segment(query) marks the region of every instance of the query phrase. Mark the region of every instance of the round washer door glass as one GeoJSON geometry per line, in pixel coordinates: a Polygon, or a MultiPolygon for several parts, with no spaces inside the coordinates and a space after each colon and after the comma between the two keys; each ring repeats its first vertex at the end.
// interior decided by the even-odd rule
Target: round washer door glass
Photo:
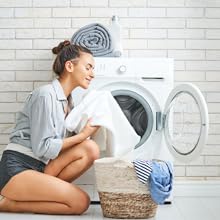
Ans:
{"type": "Polygon", "coordinates": [[[136,132],[141,138],[140,142],[134,147],[137,148],[143,144],[148,139],[151,134],[153,127],[153,114],[150,106],[147,101],[141,96],[137,93],[130,90],[125,90],[122,89],[118,90],[114,90],[111,92],[113,96],[119,105],[128,120],[136,132]]]}
{"type": "Polygon", "coordinates": [[[189,162],[200,155],[201,151],[205,144],[208,136],[208,127],[209,123],[207,106],[204,98],[201,92],[195,85],[191,84],[180,84],[172,90],[169,96],[165,105],[164,114],[164,133],[168,148],[171,153],[175,159],[184,162],[189,162]]]}

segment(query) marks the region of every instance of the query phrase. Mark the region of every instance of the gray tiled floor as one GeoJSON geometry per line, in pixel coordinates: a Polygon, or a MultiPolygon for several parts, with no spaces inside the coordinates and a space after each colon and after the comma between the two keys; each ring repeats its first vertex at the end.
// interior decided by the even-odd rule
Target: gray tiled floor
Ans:
{"type": "MultiPolygon", "coordinates": [[[[173,220],[171,219],[178,220],[209,220],[207,219],[216,220],[220,220],[220,197],[174,197],[172,205],[163,205],[158,207],[156,217],[151,219],[158,220],[173,220]]],[[[91,205],[87,212],[83,215],[79,216],[72,216],[50,215],[26,214],[0,213],[0,219],[3,220],[61,220],[92,220],[97,220],[110,219],[103,217],[100,205],[91,205]]]]}
{"type": "MultiPolygon", "coordinates": [[[[202,183],[192,183],[194,182],[190,183],[177,184],[174,188],[174,195],[171,205],[164,205],[158,206],[157,212],[155,217],[149,220],[208,220],[208,219],[215,220],[220,220],[220,182],[214,182],[210,184],[202,183]]],[[[83,215],[79,216],[75,216],[69,215],[70,216],[54,215],[23,214],[0,213],[0,220],[70,220],[68,219],[75,220],[81,219],[88,220],[97,220],[110,219],[108,218],[104,218],[102,212],[100,205],[91,205],[87,211],[83,215]]],[[[82,188],[89,193],[92,200],[98,200],[98,195],[93,185],[81,185],[82,188]]]]}

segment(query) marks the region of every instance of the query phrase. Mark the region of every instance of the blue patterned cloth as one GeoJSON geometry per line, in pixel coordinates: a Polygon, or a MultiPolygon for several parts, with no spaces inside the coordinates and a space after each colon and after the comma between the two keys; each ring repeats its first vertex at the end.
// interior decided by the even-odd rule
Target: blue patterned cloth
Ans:
{"type": "Polygon", "coordinates": [[[159,204],[163,204],[165,200],[169,197],[172,190],[173,184],[173,168],[171,162],[152,160],[139,160],[139,159],[133,161],[134,166],[136,174],[140,182],[144,183],[142,184],[147,184],[149,181],[150,194],[155,203],[159,204]]]}
{"type": "Polygon", "coordinates": [[[169,162],[163,161],[157,162],[159,161],[152,161],[152,171],[151,175],[149,179],[150,186],[150,190],[151,196],[155,203],[159,204],[163,204],[166,198],[167,199],[169,197],[173,187],[173,168],[171,163],[169,162]]]}

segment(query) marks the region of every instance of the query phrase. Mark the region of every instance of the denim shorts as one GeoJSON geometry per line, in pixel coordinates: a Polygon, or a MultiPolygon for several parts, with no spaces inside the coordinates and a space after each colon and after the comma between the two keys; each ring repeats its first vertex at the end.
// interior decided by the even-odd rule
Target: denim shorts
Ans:
{"type": "Polygon", "coordinates": [[[45,164],[42,162],[36,159],[29,156],[16,151],[10,150],[5,150],[3,153],[2,158],[0,162],[0,193],[3,188],[8,182],[12,177],[21,172],[27,170],[35,170],[40,172],[44,172],[45,164]]]}

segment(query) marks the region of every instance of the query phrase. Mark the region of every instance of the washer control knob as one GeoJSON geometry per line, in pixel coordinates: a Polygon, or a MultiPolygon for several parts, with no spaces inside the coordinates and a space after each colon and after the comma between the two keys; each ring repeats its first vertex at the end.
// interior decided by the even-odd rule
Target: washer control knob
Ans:
{"type": "Polygon", "coordinates": [[[125,73],[127,69],[125,65],[121,65],[119,68],[119,73],[125,73]]]}

